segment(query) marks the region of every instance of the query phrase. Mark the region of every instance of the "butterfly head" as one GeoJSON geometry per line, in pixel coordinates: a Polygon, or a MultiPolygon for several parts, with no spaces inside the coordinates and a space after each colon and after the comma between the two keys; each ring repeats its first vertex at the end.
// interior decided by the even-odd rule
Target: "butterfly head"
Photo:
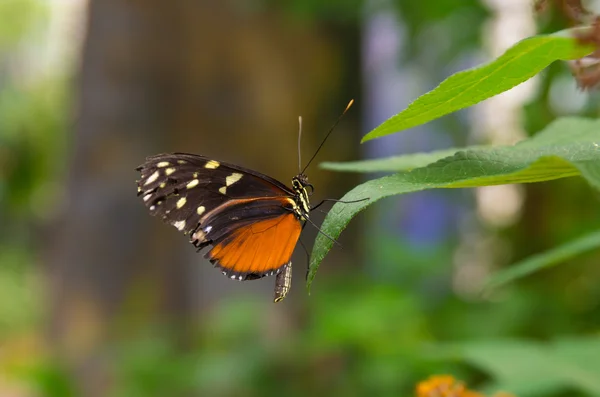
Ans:
{"type": "Polygon", "coordinates": [[[299,215],[303,218],[308,215],[310,211],[310,207],[309,196],[312,195],[314,189],[312,184],[308,183],[308,177],[304,174],[299,174],[292,179],[292,187],[295,193],[295,200],[299,207],[300,212],[299,215]],[[310,189],[310,194],[309,191],[309,187],[310,189]]]}

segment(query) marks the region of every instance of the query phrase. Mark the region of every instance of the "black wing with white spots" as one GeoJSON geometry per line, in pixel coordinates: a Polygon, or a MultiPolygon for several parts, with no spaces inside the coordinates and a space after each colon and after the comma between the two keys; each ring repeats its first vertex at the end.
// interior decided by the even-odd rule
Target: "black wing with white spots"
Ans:
{"type": "Polygon", "coordinates": [[[245,199],[293,197],[294,193],[283,184],[272,178],[242,167],[210,159],[203,156],[183,153],[161,154],[147,158],[145,163],[136,169],[141,173],[141,179],[137,182],[138,192],[151,215],[157,216],[186,234],[194,233],[201,221],[228,202],[239,203],[245,199]]]}

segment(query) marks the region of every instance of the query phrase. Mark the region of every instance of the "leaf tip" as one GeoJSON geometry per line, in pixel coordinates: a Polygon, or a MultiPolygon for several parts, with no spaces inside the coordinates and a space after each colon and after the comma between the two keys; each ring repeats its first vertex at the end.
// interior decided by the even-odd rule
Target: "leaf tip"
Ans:
{"type": "Polygon", "coordinates": [[[368,133],[364,136],[362,138],[360,142],[361,144],[366,142],[374,138],[371,137],[372,133],[370,132],[368,133]]]}

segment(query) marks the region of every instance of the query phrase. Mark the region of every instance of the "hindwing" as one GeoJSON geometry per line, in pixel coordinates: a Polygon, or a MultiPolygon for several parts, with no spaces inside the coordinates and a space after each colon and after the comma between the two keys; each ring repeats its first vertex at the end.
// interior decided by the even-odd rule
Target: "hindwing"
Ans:
{"type": "MultiPolygon", "coordinates": [[[[290,260],[302,229],[301,223],[293,213],[289,212],[285,214],[246,223],[237,227],[210,242],[214,246],[206,255],[212,263],[220,267],[227,276],[233,279],[243,280],[260,278],[267,275],[277,274],[285,265],[291,265],[290,260]]],[[[208,233],[207,238],[212,238],[208,233]]]]}

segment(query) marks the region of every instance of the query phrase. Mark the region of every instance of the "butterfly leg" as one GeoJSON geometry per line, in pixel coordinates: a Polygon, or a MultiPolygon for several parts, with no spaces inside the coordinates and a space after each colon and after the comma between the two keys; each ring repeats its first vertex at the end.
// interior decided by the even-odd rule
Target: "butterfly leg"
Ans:
{"type": "Polygon", "coordinates": [[[360,202],[365,201],[371,199],[369,198],[363,198],[363,199],[348,201],[339,200],[335,199],[325,199],[323,200],[318,204],[310,209],[310,211],[312,211],[316,209],[326,202],[337,202],[347,204],[360,202]]]}

